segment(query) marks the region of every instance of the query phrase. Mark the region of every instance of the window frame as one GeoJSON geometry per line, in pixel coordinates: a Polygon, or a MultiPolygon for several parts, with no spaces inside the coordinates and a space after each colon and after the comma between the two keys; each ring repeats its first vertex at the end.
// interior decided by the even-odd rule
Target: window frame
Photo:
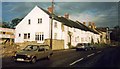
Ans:
{"type": "Polygon", "coordinates": [[[57,22],[54,22],[54,27],[57,28],[57,22]]]}
{"type": "Polygon", "coordinates": [[[36,32],[35,35],[35,41],[44,41],[44,33],[42,32],[36,32]]]}
{"type": "Polygon", "coordinates": [[[19,33],[18,37],[21,37],[21,34],[19,33]]]}
{"type": "Polygon", "coordinates": [[[57,39],[57,33],[54,33],[54,39],[57,39]]]}
{"type": "Polygon", "coordinates": [[[42,18],[38,18],[38,24],[42,23],[42,18]]]}
{"type": "Polygon", "coordinates": [[[31,20],[29,18],[28,20],[28,25],[32,24],[31,23],[31,20]]]}
{"type": "Polygon", "coordinates": [[[27,36],[28,38],[29,40],[30,38],[30,34],[29,32],[27,36]]]}
{"type": "Polygon", "coordinates": [[[27,39],[27,33],[24,33],[24,39],[27,39]]]}
{"type": "Polygon", "coordinates": [[[30,39],[30,33],[24,33],[24,39],[30,39]]]}

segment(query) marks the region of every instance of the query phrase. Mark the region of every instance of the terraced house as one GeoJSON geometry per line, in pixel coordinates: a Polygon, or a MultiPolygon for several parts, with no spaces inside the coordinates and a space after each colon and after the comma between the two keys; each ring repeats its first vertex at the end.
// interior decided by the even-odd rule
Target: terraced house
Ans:
{"type": "MultiPolygon", "coordinates": [[[[52,24],[53,33],[52,31],[53,36],[52,34],[53,40],[53,45],[52,49],[54,50],[59,49],[67,49],[69,48],[69,44],[72,44],[70,45],[74,46],[78,43],[98,43],[100,41],[100,37],[99,33],[92,29],[86,26],[78,21],[74,21],[70,19],[69,18],[69,14],[67,13],[63,16],[58,16],[54,14],[53,15],[54,19],[53,17],[53,26],[52,24]]],[[[48,10],[44,10],[43,8],[36,6],[35,6],[31,12],[27,14],[24,18],[16,27],[15,32],[16,30],[15,34],[16,38],[15,39],[15,43],[17,43],[21,44],[25,42],[30,42],[43,43],[50,44],[49,41],[50,43],[51,33],[50,35],[51,31],[51,17],[52,7],[49,7],[48,10]]]]}

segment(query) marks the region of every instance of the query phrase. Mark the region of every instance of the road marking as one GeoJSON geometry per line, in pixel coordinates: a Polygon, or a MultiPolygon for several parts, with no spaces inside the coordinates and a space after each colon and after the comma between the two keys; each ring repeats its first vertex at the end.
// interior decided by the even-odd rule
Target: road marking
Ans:
{"type": "Polygon", "coordinates": [[[92,53],[92,54],[86,56],[89,57],[95,54],[96,53],[92,53]]]}
{"type": "Polygon", "coordinates": [[[74,49],[64,49],[66,50],[62,50],[65,51],[76,50],[74,49]]]}
{"type": "Polygon", "coordinates": [[[80,61],[84,59],[85,58],[81,58],[77,60],[70,64],[70,66],[75,64],[80,61]]]}
{"type": "Polygon", "coordinates": [[[96,52],[98,53],[102,52],[100,51],[96,52]]]}

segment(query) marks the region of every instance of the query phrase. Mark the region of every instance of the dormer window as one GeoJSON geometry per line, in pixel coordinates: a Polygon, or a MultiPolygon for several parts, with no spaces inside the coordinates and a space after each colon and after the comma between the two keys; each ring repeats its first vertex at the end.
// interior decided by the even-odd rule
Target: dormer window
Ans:
{"type": "Polygon", "coordinates": [[[28,24],[31,24],[31,20],[29,18],[28,20],[28,24]]]}
{"type": "Polygon", "coordinates": [[[42,23],[42,18],[38,18],[38,24],[41,23],[42,23]]]}

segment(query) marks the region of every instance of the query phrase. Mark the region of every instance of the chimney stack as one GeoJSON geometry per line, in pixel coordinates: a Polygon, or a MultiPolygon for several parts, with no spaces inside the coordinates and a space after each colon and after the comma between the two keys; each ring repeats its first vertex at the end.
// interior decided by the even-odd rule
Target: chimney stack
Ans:
{"type": "Polygon", "coordinates": [[[96,28],[95,23],[92,23],[92,28],[96,29],[94,28],[96,28]]]}
{"type": "Polygon", "coordinates": [[[83,22],[84,25],[86,25],[86,22],[83,22]]]}
{"type": "Polygon", "coordinates": [[[67,13],[65,13],[64,16],[66,19],[69,19],[69,14],[67,13]]]}
{"type": "Polygon", "coordinates": [[[53,12],[53,7],[49,6],[51,7],[48,7],[48,12],[51,13],[53,12]]]}
{"type": "Polygon", "coordinates": [[[91,28],[92,28],[92,26],[91,22],[89,22],[88,27],[91,28]]]}

